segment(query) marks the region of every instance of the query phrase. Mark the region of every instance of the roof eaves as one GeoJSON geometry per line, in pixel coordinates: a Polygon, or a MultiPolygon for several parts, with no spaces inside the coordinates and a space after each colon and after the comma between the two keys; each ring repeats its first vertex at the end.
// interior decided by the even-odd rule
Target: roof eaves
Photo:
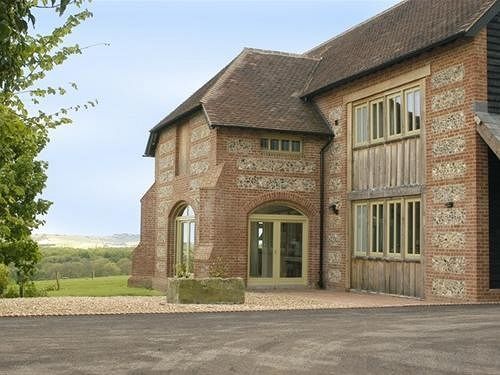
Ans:
{"type": "Polygon", "coordinates": [[[202,102],[201,109],[204,115],[208,125],[211,128],[215,127],[213,126],[207,111],[205,107],[202,102]]]}
{"type": "Polygon", "coordinates": [[[308,131],[304,130],[304,131],[299,130],[287,129],[283,129],[268,127],[265,128],[261,127],[253,127],[246,124],[232,124],[212,123],[212,128],[220,127],[239,128],[249,130],[271,131],[287,133],[303,134],[312,135],[331,135],[332,133],[329,127],[325,126],[325,132],[319,131],[308,131]]]}
{"type": "Polygon", "coordinates": [[[202,106],[202,103],[200,102],[177,116],[173,118],[168,121],[164,122],[164,120],[161,121],[151,129],[150,128],[150,132],[156,132],[181,119],[188,116],[193,113],[197,110],[202,106]]]}
{"type": "Polygon", "coordinates": [[[178,116],[168,121],[163,123],[163,121],[158,124],[150,130],[150,135],[147,143],[145,152],[143,156],[148,157],[154,157],[154,154],[156,147],[159,132],[173,123],[189,116],[198,110],[202,109],[203,107],[202,103],[199,104],[184,112],[178,116]]]}

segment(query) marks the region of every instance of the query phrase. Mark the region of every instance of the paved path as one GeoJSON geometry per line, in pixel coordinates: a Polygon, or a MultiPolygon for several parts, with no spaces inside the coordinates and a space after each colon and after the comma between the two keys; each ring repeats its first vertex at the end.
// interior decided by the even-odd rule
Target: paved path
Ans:
{"type": "Polygon", "coordinates": [[[48,317],[16,317],[0,318],[0,374],[166,374],[358,374],[500,374],[500,305],[484,305],[479,306],[423,306],[376,309],[343,309],[335,310],[178,314],[154,314],[48,317]]]}

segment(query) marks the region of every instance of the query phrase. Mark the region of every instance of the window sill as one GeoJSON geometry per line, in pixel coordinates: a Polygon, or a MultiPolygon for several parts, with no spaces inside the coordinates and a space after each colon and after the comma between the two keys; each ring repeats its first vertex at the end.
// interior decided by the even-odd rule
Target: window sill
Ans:
{"type": "Polygon", "coordinates": [[[261,150],[261,155],[267,156],[270,157],[291,158],[299,159],[303,157],[303,153],[301,152],[295,152],[277,151],[261,150]]]}
{"type": "Polygon", "coordinates": [[[393,143],[408,139],[421,137],[420,136],[420,132],[414,132],[410,133],[407,133],[403,135],[395,136],[387,136],[387,138],[383,139],[378,139],[373,141],[369,143],[365,143],[357,145],[353,145],[352,150],[354,151],[382,145],[387,144],[393,143]]]}
{"type": "Polygon", "coordinates": [[[359,255],[355,255],[354,254],[353,259],[362,260],[379,261],[392,262],[396,262],[417,263],[421,263],[421,259],[411,258],[392,257],[382,256],[371,256],[359,255]]]}

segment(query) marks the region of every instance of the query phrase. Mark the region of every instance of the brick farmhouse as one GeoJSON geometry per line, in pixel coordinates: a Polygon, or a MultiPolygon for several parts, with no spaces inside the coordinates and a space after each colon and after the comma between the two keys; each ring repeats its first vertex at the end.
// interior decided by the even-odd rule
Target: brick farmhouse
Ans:
{"type": "Polygon", "coordinates": [[[407,0],[302,54],[246,49],[150,131],[145,155],[155,158],[155,181],[142,198],[141,240],[133,255],[133,266],[129,284],[164,289],[168,278],[181,273],[202,277],[222,275],[243,277],[249,288],[320,287],[344,290],[362,290],[437,300],[486,301],[500,298],[500,0],[407,0]]]}

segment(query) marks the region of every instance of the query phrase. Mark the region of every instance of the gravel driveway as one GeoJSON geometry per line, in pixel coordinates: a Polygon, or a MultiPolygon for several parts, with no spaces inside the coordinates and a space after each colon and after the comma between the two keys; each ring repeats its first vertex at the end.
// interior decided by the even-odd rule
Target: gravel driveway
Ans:
{"type": "Polygon", "coordinates": [[[312,290],[313,291],[246,292],[246,303],[242,305],[179,305],[166,303],[166,297],[52,297],[17,299],[0,299],[0,316],[32,316],[55,315],[82,315],[105,314],[148,313],[206,312],[257,311],[347,308],[426,305],[430,304],[421,300],[364,293],[352,293],[312,290]]]}
{"type": "Polygon", "coordinates": [[[65,375],[84,374],[189,374],[240,375],[271,374],[275,375],[324,374],[382,375],[395,374],[489,374],[496,375],[500,373],[500,305],[484,306],[420,306],[400,308],[319,310],[186,314],[149,314],[49,317],[13,317],[0,319],[0,374],[32,375],[37,374],[65,375]]]}

